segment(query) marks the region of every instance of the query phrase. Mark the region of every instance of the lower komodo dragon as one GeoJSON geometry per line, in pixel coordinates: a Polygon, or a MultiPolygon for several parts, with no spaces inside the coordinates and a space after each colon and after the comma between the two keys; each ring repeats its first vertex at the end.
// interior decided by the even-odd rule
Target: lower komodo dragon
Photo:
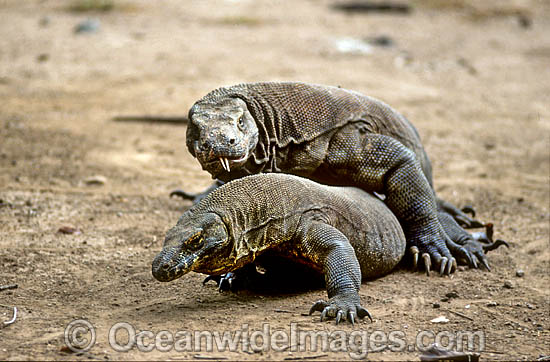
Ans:
{"type": "MultiPolygon", "coordinates": [[[[362,279],[371,279],[389,273],[403,257],[406,246],[405,236],[397,219],[381,200],[355,187],[326,186],[294,175],[269,173],[249,176],[232,181],[216,189],[182,215],[175,226],[167,232],[163,249],[152,262],[152,273],[158,281],[169,282],[191,271],[214,275],[221,275],[242,268],[267,255],[284,257],[304,265],[324,275],[329,301],[317,301],[309,312],[321,311],[321,321],[326,317],[335,318],[337,323],[344,318],[353,323],[357,317],[371,316],[361,305],[358,293],[362,279]]],[[[302,274],[293,278],[305,278],[302,274]]]]}
{"type": "MultiPolygon", "coordinates": [[[[449,203],[436,198],[432,185],[431,165],[415,128],[408,120],[383,102],[356,92],[334,87],[292,82],[275,83],[249,83],[216,89],[195,103],[189,112],[189,123],[187,131],[187,145],[190,152],[213,177],[225,182],[251,174],[264,173],[287,173],[305,177],[324,184],[354,186],[369,192],[375,192],[386,195],[386,203],[402,224],[416,266],[419,254],[423,256],[424,266],[429,271],[432,257],[441,274],[453,272],[456,266],[455,257],[468,261],[471,266],[477,267],[477,259],[489,269],[484,252],[454,220],[447,220],[444,214],[449,213],[465,226],[483,226],[449,203]],[[457,236],[452,241],[448,236],[457,236]]],[[[185,192],[178,190],[172,194],[187,196],[185,192]]]]}

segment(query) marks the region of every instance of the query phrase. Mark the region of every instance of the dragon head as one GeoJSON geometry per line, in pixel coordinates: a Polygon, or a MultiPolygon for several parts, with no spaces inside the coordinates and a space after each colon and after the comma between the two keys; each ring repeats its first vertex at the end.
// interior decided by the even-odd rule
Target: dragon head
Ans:
{"type": "Polygon", "coordinates": [[[190,210],[180,218],[176,226],[169,230],[166,235],[163,249],[155,258],[152,264],[152,274],[159,281],[166,282],[176,279],[189,272],[194,271],[209,274],[221,274],[230,266],[228,257],[231,252],[229,233],[225,224],[218,214],[210,212],[196,214],[190,210]]]}
{"type": "Polygon", "coordinates": [[[225,173],[229,173],[232,169],[237,169],[245,163],[258,143],[258,127],[245,102],[239,98],[223,97],[215,100],[201,101],[194,104],[189,113],[190,122],[187,132],[187,146],[191,154],[197,158],[203,169],[211,173],[214,178],[225,173]]]}

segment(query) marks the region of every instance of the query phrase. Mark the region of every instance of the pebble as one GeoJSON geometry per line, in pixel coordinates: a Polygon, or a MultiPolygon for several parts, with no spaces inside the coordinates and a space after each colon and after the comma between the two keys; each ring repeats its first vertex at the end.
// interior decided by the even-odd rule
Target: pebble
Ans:
{"type": "Polygon", "coordinates": [[[487,305],[489,307],[494,307],[498,306],[498,303],[494,301],[490,301],[492,302],[488,302],[487,305]]]}
{"type": "Polygon", "coordinates": [[[449,318],[448,320],[445,316],[440,316],[438,317],[433,319],[429,322],[436,323],[447,323],[449,322],[449,318]]]}
{"type": "Polygon", "coordinates": [[[509,289],[513,289],[514,287],[511,281],[507,280],[506,280],[503,285],[504,288],[509,289]]]}
{"type": "Polygon", "coordinates": [[[45,27],[48,26],[51,22],[51,21],[50,17],[46,16],[45,16],[41,18],[40,17],[39,24],[41,27],[45,27]]]}
{"type": "Polygon", "coordinates": [[[458,292],[454,291],[452,291],[447,293],[446,292],[445,296],[450,299],[454,298],[458,298],[459,296],[458,292]]]}
{"type": "Polygon", "coordinates": [[[107,182],[107,178],[103,176],[99,175],[94,175],[96,176],[92,176],[84,180],[85,184],[88,185],[103,185],[107,182]]]}
{"type": "Polygon", "coordinates": [[[39,62],[44,62],[48,61],[50,56],[49,55],[48,53],[43,53],[39,54],[36,58],[36,60],[39,62]]]}
{"type": "Polygon", "coordinates": [[[438,309],[436,308],[440,308],[440,304],[438,303],[434,303],[432,304],[433,308],[438,309]]]}
{"type": "Polygon", "coordinates": [[[394,42],[392,38],[386,35],[380,35],[371,38],[367,38],[366,41],[373,45],[378,46],[385,47],[389,47],[394,45],[394,42]]]}
{"type": "Polygon", "coordinates": [[[81,33],[94,33],[100,30],[100,21],[96,19],[87,19],[77,24],[74,29],[74,33],[78,34],[81,33]]]}
{"type": "Polygon", "coordinates": [[[522,269],[518,269],[516,272],[516,277],[520,277],[520,278],[524,276],[525,274],[523,270],[522,269]]]}
{"type": "Polygon", "coordinates": [[[60,233],[69,235],[70,234],[75,234],[77,235],[82,234],[81,230],[71,226],[63,226],[59,228],[57,232],[60,233]]]}

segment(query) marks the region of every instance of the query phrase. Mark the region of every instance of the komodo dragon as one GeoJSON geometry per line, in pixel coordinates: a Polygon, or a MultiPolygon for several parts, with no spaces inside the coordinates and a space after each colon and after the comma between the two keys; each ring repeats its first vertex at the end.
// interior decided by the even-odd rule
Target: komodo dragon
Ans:
{"type": "MultiPolygon", "coordinates": [[[[459,229],[445,231],[438,218],[438,211],[450,213],[465,226],[483,226],[452,205],[436,198],[432,185],[431,165],[415,128],[407,119],[382,102],[355,92],[334,87],[291,82],[242,84],[214,90],[193,105],[189,112],[189,123],[187,131],[187,146],[190,152],[213,177],[225,181],[257,173],[287,173],[302,176],[324,184],[355,186],[369,192],[384,194],[388,206],[401,222],[412,251],[415,266],[419,255],[427,254],[433,258],[441,273],[449,274],[454,271],[454,256],[466,259],[471,266],[477,267],[476,258],[488,268],[487,260],[481,249],[471,243],[457,244],[461,239],[452,241],[447,234],[468,234],[456,224],[449,225],[459,229]]],[[[424,258],[424,267],[429,270],[431,263],[429,258],[424,258]]],[[[171,194],[187,196],[185,192],[177,190],[171,194]]]]}
{"type": "MultiPolygon", "coordinates": [[[[357,317],[371,316],[361,305],[358,293],[362,279],[372,279],[388,273],[396,266],[405,253],[406,242],[404,234],[397,219],[381,200],[355,187],[342,187],[322,185],[307,179],[288,174],[269,173],[249,176],[232,181],[213,191],[181,216],[176,225],[167,232],[163,249],[152,262],[152,274],[158,281],[169,282],[191,271],[214,275],[219,275],[237,270],[267,255],[284,257],[306,266],[324,275],[329,301],[320,300],[313,305],[310,312],[321,311],[321,321],[326,317],[336,318],[336,322],[345,319],[353,323],[357,317]]],[[[295,278],[305,277],[297,274],[295,278]]]]}
{"type": "Polygon", "coordinates": [[[356,317],[371,316],[360,304],[359,290],[362,278],[374,278],[389,273],[397,264],[405,253],[405,237],[397,219],[382,201],[357,188],[328,186],[292,175],[271,173],[248,176],[228,183],[213,191],[190,209],[179,219],[177,225],[167,233],[163,249],[152,263],[152,274],[160,281],[171,281],[191,271],[214,275],[235,271],[252,262],[268,250],[303,263],[324,274],[329,300],[316,302],[310,312],[322,310],[322,317],[336,317],[338,322],[344,318],[353,323],[356,317]]]}

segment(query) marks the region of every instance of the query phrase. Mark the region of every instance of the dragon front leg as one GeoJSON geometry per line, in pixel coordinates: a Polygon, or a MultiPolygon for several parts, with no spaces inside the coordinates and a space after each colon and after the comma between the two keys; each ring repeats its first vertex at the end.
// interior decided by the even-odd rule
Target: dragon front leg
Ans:
{"type": "Polygon", "coordinates": [[[312,261],[321,265],[324,272],[329,301],[321,300],[314,303],[309,312],[310,315],[316,311],[321,311],[321,321],[334,318],[337,324],[344,320],[354,324],[357,319],[361,319],[367,316],[372,320],[370,313],[361,304],[358,292],[361,284],[361,270],[353,248],[347,238],[338,230],[330,225],[316,221],[304,220],[299,237],[303,254],[312,261]]]}

